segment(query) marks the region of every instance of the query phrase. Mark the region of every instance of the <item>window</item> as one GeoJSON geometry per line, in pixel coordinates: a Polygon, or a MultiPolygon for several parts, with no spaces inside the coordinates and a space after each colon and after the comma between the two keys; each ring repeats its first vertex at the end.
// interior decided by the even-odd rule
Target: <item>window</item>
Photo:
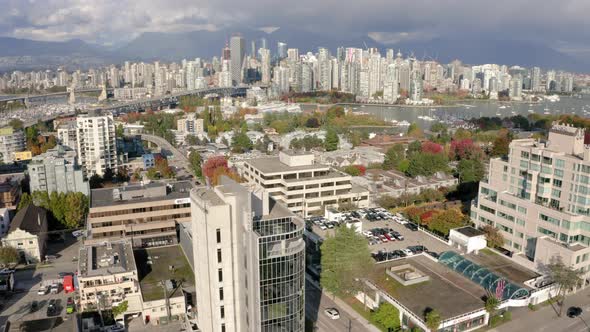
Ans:
{"type": "Polygon", "coordinates": [[[521,158],[529,159],[529,152],[523,151],[521,151],[521,158]]]}
{"type": "Polygon", "coordinates": [[[226,332],[225,324],[221,324],[221,332],[226,332]]]}
{"type": "Polygon", "coordinates": [[[519,206],[518,208],[518,212],[524,214],[528,213],[527,212],[527,209],[524,207],[519,206]]]}
{"type": "Polygon", "coordinates": [[[221,243],[221,231],[222,230],[218,229],[216,231],[216,239],[217,243],[221,243]]]}
{"type": "Polygon", "coordinates": [[[562,184],[562,181],[557,179],[553,179],[553,185],[557,187],[561,188],[562,184]]]}
{"type": "Polygon", "coordinates": [[[219,295],[220,301],[223,301],[224,299],[224,293],[223,288],[219,288],[219,295]]]}
{"type": "Polygon", "coordinates": [[[560,223],[559,219],[554,218],[543,214],[539,214],[539,218],[542,220],[554,225],[559,226],[560,224],[560,223]]]}
{"type": "Polygon", "coordinates": [[[559,168],[564,168],[565,164],[565,161],[560,159],[556,159],[555,162],[555,166],[559,168]]]}
{"type": "Polygon", "coordinates": [[[218,270],[218,280],[219,282],[223,282],[223,273],[221,268],[219,269],[218,270]]]}
{"type": "Polygon", "coordinates": [[[224,306],[220,306],[220,313],[221,319],[224,319],[225,317],[225,313],[224,306]]]}
{"type": "Polygon", "coordinates": [[[222,254],[221,249],[217,249],[217,259],[218,263],[221,263],[222,261],[222,254]]]}
{"type": "Polygon", "coordinates": [[[558,169],[554,169],[554,175],[558,177],[563,177],[564,172],[563,171],[563,170],[558,169]]]}
{"type": "Polygon", "coordinates": [[[525,225],[525,221],[522,219],[518,218],[516,221],[517,224],[521,226],[524,226],[525,225]]]}

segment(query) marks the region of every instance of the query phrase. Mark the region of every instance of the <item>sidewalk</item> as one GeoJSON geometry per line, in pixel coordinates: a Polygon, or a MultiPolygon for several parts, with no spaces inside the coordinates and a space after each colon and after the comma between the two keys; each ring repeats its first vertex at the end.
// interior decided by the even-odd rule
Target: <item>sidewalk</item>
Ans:
{"type": "Polygon", "coordinates": [[[331,299],[350,316],[364,326],[368,331],[375,332],[382,332],[378,328],[373,325],[363,317],[355,310],[346,303],[339,298],[335,297],[331,294],[325,291],[314,281],[306,274],[306,278],[309,283],[318,289],[322,291],[323,294],[331,299]]]}

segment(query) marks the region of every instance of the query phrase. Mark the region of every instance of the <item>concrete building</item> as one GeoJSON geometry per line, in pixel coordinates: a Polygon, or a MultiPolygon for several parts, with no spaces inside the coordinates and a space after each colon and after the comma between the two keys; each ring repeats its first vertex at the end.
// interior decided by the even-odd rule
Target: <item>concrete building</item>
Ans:
{"type": "Polygon", "coordinates": [[[304,331],[305,313],[305,243],[303,239],[304,222],[281,204],[270,199],[267,192],[255,193],[235,182],[224,177],[220,185],[211,189],[202,187],[191,191],[194,262],[198,314],[197,318],[198,326],[202,331],[220,332],[231,331],[239,332],[246,331],[304,331]]]}
{"type": "Polygon", "coordinates": [[[197,135],[201,135],[204,134],[204,120],[200,118],[197,118],[195,113],[191,113],[184,117],[177,120],[177,130],[182,133],[197,135]]]}
{"type": "Polygon", "coordinates": [[[275,199],[283,203],[290,210],[305,217],[312,212],[321,212],[324,207],[336,207],[342,203],[349,203],[361,207],[368,207],[369,197],[369,191],[351,183],[351,176],[325,165],[315,163],[315,159],[313,154],[280,151],[279,157],[254,159],[245,161],[239,171],[242,176],[252,184],[267,191],[275,199]]]}
{"type": "Polygon", "coordinates": [[[82,246],[79,253],[78,269],[79,295],[79,303],[82,311],[106,310],[127,300],[128,306],[127,314],[142,312],[142,302],[137,270],[131,243],[124,240],[115,241],[93,244],[82,246]]]}
{"type": "Polygon", "coordinates": [[[585,129],[554,123],[549,132],[548,141],[542,142],[531,139],[520,139],[511,141],[508,158],[491,159],[487,179],[481,181],[477,200],[472,206],[471,219],[480,227],[488,224],[498,228],[505,239],[504,248],[513,252],[513,257],[521,258],[524,263],[533,262],[537,269],[557,258],[579,270],[584,271],[584,278],[588,279],[590,272],[590,148],[584,145],[585,129]]]}
{"type": "Polygon", "coordinates": [[[238,85],[242,83],[243,75],[243,65],[245,54],[245,42],[243,36],[232,36],[230,40],[230,55],[231,59],[230,63],[231,69],[231,80],[234,85],[238,85]]]}
{"type": "Polygon", "coordinates": [[[7,179],[6,181],[0,184],[0,208],[16,209],[19,202],[22,191],[21,189],[20,180],[7,179]]]}
{"type": "Polygon", "coordinates": [[[45,191],[49,193],[54,192],[66,193],[69,192],[80,192],[88,196],[90,192],[88,181],[84,180],[83,172],[77,162],[76,152],[64,146],[58,145],[58,146],[44,153],[33,158],[31,162],[27,165],[27,169],[30,180],[30,187],[31,191],[45,191]]]}
{"type": "Polygon", "coordinates": [[[89,213],[87,218],[88,236],[85,243],[98,243],[108,240],[126,238],[130,240],[133,247],[148,247],[175,244],[177,243],[176,228],[176,222],[190,221],[190,203],[189,194],[192,184],[187,181],[168,183],[160,183],[136,184],[113,188],[95,189],[91,191],[91,199],[89,213]]]}
{"type": "Polygon", "coordinates": [[[15,130],[11,127],[5,127],[0,129],[0,157],[2,158],[2,162],[8,164],[13,163],[14,159],[14,153],[19,152],[25,150],[25,137],[23,131],[19,130],[15,130]]]}
{"type": "Polygon", "coordinates": [[[27,262],[27,264],[40,262],[44,260],[47,234],[47,214],[45,210],[30,204],[23,208],[16,214],[11,223],[7,235],[2,240],[2,245],[5,246],[16,248],[21,256],[21,260],[27,262]]]}
{"type": "Polygon", "coordinates": [[[115,126],[112,114],[107,115],[89,114],[87,115],[81,115],[77,117],[77,151],[79,162],[87,177],[96,174],[102,176],[107,168],[114,170],[118,167],[115,126]]]}

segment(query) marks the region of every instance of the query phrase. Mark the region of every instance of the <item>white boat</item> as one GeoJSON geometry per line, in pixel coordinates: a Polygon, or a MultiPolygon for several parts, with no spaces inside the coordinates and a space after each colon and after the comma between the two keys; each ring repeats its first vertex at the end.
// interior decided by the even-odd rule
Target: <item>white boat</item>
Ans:
{"type": "Polygon", "coordinates": [[[428,121],[434,121],[435,119],[429,116],[425,116],[424,115],[423,120],[428,121]]]}
{"type": "Polygon", "coordinates": [[[416,117],[419,119],[424,119],[424,116],[420,115],[416,117]]]}
{"type": "Polygon", "coordinates": [[[530,113],[534,113],[534,110],[530,109],[527,111],[530,113]]]}
{"type": "Polygon", "coordinates": [[[410,123],[408,121],[403,120],[397,124],[399,125],[397,126],[410,126],[410,123]]]}
{"type": "Polygon", "coordinates": [[[551,114],[550,112],[546,111],[542,114],[548,115],[551,114]]]}
{"type": "Polygon", "coordinates": [[[500,109],[506,109],[506,107],[507,106],[503,105],[498,108],[500,109]]]}
{"type": "Polygon", "coordinates": [[[500,116],[499,117],[503,115],[500,113],[496,113],[496,116],[500,116]]]}

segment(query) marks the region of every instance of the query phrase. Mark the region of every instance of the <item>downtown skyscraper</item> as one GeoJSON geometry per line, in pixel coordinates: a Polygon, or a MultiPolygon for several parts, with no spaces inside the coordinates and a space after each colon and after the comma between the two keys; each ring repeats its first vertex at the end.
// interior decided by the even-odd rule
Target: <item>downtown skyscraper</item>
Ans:
{"type": "Polygon", "coordinates": [[[231,37],[230,42],[231,71],[231,78],[233,85],[238,85],[242,83],[243,74],[242,72],[242,68],[245,56],[245,42],[242,36],[237,35],[231,37]]]}

